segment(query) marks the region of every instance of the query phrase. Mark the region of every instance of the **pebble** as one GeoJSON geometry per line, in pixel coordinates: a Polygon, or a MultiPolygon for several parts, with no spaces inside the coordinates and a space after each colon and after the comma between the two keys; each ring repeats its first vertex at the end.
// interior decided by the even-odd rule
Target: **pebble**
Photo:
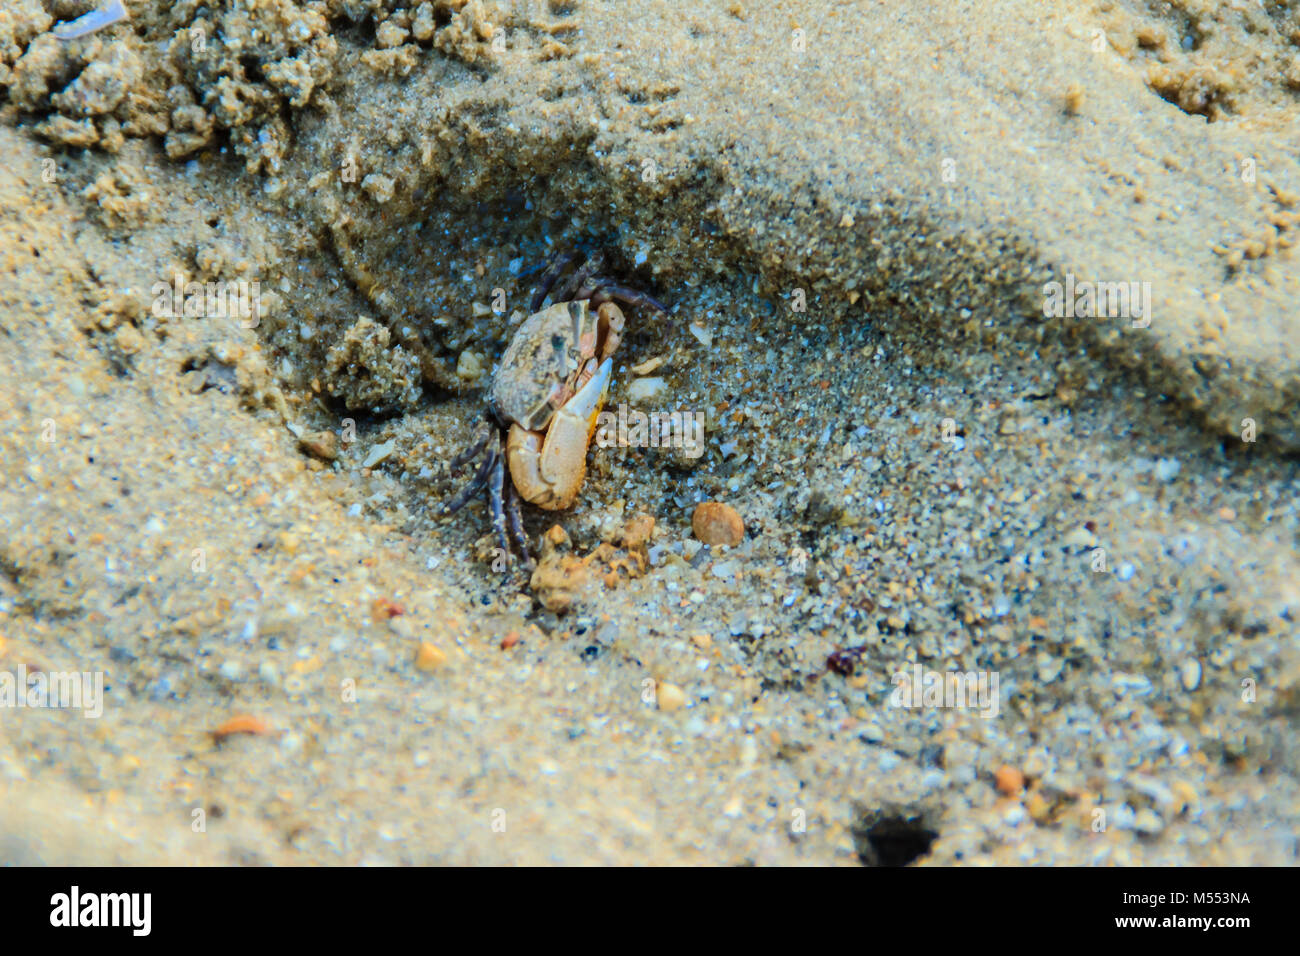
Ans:
{"type": "Polygon", "coordinates": [[[1097,545],[1097,537],[1084,526],[1076,526],[1064,535],[1062,542],[1068,547],[1074,548],[1078,547],[1091,548],[1097,545]]]}
{"type": "Polygon", "coordinates": [[[1197,689],[1201,681],[1202,669],[1200,662],[1192,657],[1183,662],[1180,671],[1181,682],[1185,690],[1190,692],[1197,689]]]}
{"type": "Polygon", "coordinates": [[[1133,829],[1144,835],[1157,835],[1164,829],[1164,824],[1159,815],[1149,808],[1144,808],[1137,813],[1133,823],[1133,829]]]}
{"type": "Polygon", "coordinates": [[[739,568],[738,562],[734,561],[726,561],[714,565],[711,572],[715,578],[728,580],[734,578],[739,568]]]}
{"type": "Polygon", "coordinates": [[[305,452],[323,460],[332,461],[338,457],[338,439],[334,432],[327,430],[323,430],[303,435],[299,441],[299,447],[305,452]]]}
{"type": "Polygon", "coordinates": [[[641,402],[654,398],[667,389],[667,381],[661,377],[646,377],[637,379],[627,387],[627,398],[633,402],[641,402]]]}
{"type": "Polygon", "coordinates": [[[363,468],[372,468],[392,455],[395,450],[396,444],[394,440],[390,440],[372,448],[363,463],[363,468]]]}
{"type": "Polygon", "coordinates": [[[1023,790],[1025,783],[1024,775],[1020,770],[1009,765],[1002,765],[995,773],[995,784],[998,791],[1007,796],[1016,796],[1023,790]]]}
{"type": "Polygon", "coordinates": [[[665,359],[663,355],[650,358],[639,364],[631,366],[631,370],[635,375],[642,376],[646,376],[655,371],[664,364],[665,359]]]}
{"type": "Polygon", "coordinates": [[[657,688],[656,697],[659,710],[669,712],[677,710],[684,706],[686,702],[686,697],[682,689],[674,685],[666,683],[660,683],[657,688]]]}
{"type": "Polygon", "coordinates": [[[238,681],[244,676],[244,668],[242,663],[236,660],[226,660],[220,667],[220,673],[222,677],[232,681],[238,681]]]}
{"type": "Polygon", "coordinates": [[[487,369],[484,358],[477,352],[470,350],[464,350],[459,357],[456,370],[457,377],[468,383],[476,381],[484,375],[487,369]]]}
{"type": "Polygon", "coordinates": [[[418,669],[425,672],[433,672],[443,667],[448,662],[446,653],[431,643],[423,642],[420,647],[415,662],[418,669]]]}
{"type": "Polygon", "coordinates": [[[696,538],[704,544],[737,546],[742,542],[744,533],[744,523],[738,512],[727,504],[714,501],[707,501],[697,505],[692,518],[692,527],[696,538]]]}

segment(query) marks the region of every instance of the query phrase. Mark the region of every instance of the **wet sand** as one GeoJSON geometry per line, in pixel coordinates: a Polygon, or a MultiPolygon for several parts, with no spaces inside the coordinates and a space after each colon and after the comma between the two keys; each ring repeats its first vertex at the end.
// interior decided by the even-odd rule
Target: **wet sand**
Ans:
{"type": "Polygon", "coordinates": [[[27,1],[0,12],[0,410],[0,671],[104,673],[103,716],[49,708],[0,708],[0,854],[20,863],[1293,864],[1296,852],[1297,548],[1297,203],[1295,13],[1181,1],[1156,16],[1143,4],[717,4],[345,4],[178,4],[68,43],[48,31],[89,5],[27,1]],[[470,438],[493,367],[528,309],[536,267],[558,250],[605,249],[611,275],[674,306],[669,319],[631,305],[609,405],[703,415],[706,450],[595,448],[574,509],[524,515],[535,547],[559,523],[538,572],[499,564],[484,503],[442,519],[437,509],[462,483],[448,464],[470,438]],[[1149,283],[1146,315],[1045,314],[1051,283],[1149,283]],[[898,706],[896,676],[996,676],[996,707],[898,706]],[[178,281],[258,285],[258,321],[155,307],[178,281]],[[745,519],[740,547],[701,546],[690,518],[702,500],[725,501],[745,519]],[[258,734],[212,733],[243,714],[258,734]]]}

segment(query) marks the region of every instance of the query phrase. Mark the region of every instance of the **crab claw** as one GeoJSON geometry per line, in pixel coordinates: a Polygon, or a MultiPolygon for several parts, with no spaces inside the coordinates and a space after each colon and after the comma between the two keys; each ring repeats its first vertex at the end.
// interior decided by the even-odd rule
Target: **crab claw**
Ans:
{"type": "Polygon", "coordinates": [[[507,440],[507,455],[512,481],[523,499],[547,510],[561,510],[569,507],[576,498],[585,476],[587,450],[605,400],[612,374],[612,359],[606,359],[578,392],[555,413],[546,432],[528,431],[517,423],[511,426],[507,440]]]}
{"type": "Polygon", "coordinates": [[[600,365],[597,371],[560,411],[571,414],[578,419],[587,421],[587,442],[594,433],[599,414],[604,405],[612,375],[612,359],[607,358],[600,365]]]}

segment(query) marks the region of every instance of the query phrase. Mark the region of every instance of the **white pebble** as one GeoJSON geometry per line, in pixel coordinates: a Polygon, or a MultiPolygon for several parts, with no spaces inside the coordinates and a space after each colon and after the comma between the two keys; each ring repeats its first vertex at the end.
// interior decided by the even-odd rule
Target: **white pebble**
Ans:
{"type": "Polygon", "coordinates": [[[1167,482],[1173,481],[1179,473],[1181,466],[1179,459],[1169,458],[1163,458],[1158,460],[1155,466],[1155,475],[1160,481],[1167,482]]]}
{"type": "Polygon", "coordinates": [[[236,681],[240,680],[245,672],[241,662],[234,660],[227,660],[220,666],[220,672],[221,676],[229,680],[236,681]]]}
{"type": "Polygon", "coordinates": [[[396,445],[395,440],[389,440],[389,441],[373,447],[363,463],[363,468],[372,468],[386,459],[394,452],[396,445]]]}

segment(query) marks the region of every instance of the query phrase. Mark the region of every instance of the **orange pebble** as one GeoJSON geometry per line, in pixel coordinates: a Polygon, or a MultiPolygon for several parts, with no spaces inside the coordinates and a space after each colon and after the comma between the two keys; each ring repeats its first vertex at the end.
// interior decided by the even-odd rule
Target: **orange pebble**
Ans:
{"type": "Polygon", "coordinates": [[[724,503],[713,501],[707,501],[699,504],[693,513],[692,524],[695,537],[704,544],[738,546],[743,541],[744,529],[743,519],[735,509],[724,503]]]}
{"type": "Polygon", "coordinates": [[[419,670],[427,672],[435,671],[443,667],[447,662],[447,656],[445,652],[431,643],[423,642],[418,650],[415,664],[419,670]]]}
{"type": "Polygon", "coordinates": [[[258,718],[244,713],[231,718],[210,732],[216,742],[235,734],[264,735],[271,733],[269,726],[258,718]]]}
{"type": "Polygon", "coordinates": [[[1009,765],[1003,765],[995,772],[995,784],[998,791],[1007,796],[1016,796],[1024,789],[1025,781],[1023,773],[1018,769],[1009,765]]]}

